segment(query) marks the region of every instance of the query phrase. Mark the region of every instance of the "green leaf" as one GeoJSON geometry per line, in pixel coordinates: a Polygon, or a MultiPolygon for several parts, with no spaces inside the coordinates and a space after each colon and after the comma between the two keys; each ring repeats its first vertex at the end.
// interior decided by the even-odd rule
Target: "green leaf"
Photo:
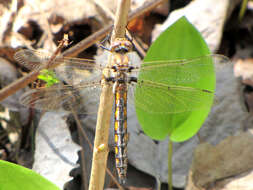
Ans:
{"type": "Polygon", "coordinates": [[[44,69],[40,71],[40,76],[39,74],[38,79],[45,81],[47,83],[46,86],[47,87],[49,87],[57,83],[59,83],[59,79],[56,77],[55,73],[51,70],[44,69]]]}
{"type": "Polygon", "coordinates": [[[38,174],[31,170],[26,168],[6,161],[0,160],[0,190],[22,190],[20,189],[29,190],[60,190],[57,186],[38,174]]]}
{"type": "MultiPolygon", "coordinates": [[[[161,140],[165,138],[169,135],[171,140],[175,142],[185,141],[195,135],[205,120],[209,113],[213,102],[213,95],[206,97],[200,97],[201,99],[199,104],[205,104],[205,109],[176,113],[152,114],[137,106],[136,109],[138,120],[145,133],[154,139],[161,140]]],[[[158,39],[151,46],[143,62],[148,62],[162,60],[188,59],[191,58],[198,57],[210,54],[208,47],[198,31],[195,28],[185,17],[182,17],[160,35],[158,39]]],[[[203,77],[195,83],[188,84],[186,81],[181,81],[185,76],[180,76],[186,73],[176,70],[172,71],[166,70],[158,72],[151,72],[143,74],[141,71],[138,77],[138,81],[147,80],[151,77],[154,82],[162,80],[162,84],[169,87],[172,83],[175,87],[175,77],[181,80],[176,84],[177,86],[192,87],[200,89],[205,89],[214,92],[215,88],[215,73],[212,60],[211,58],[206,66],[209,73],[207,77],[203,77]]],[[[141,105],[144,94],[138,93],[143,87],[137,85],[135,94],[137,102],[141,105]]],[[[152,101],[156,101],[156,97],[159,97],[160,99],[169,98],[170,96],[162,96],[153,90],[149,95],[152,101]],[[154,98],[150,95],[154,95],[154,98]]],[[[157,99],[157,104],[161,107],[150,106],[150,110],[155,109],[166,109],[157,99]]],[[[197,67],[195,72],[200,74],[200,76],[205,76],[201,67],[197,67]]],[[[180,105],[174,107],[178,110],[180,110],[180,105]]],[[[187,99],[188,98],[193,98],[189,92],[187,99]]],[[[145,110],[149,110],[148,105],[145,110]]],[[[187,76],[191,78],[196,76],[187,76]]],[[[177,94],[173,94],[172,96],[177,96],[177,94]]],[[[194,104],[191,106],[200,106],[194,104]]],[[[146,67],[144,63],[142,67],[146,67]]],[[[156,106],[156,102],[152,104],[156,106]]],[[[143,105],[147,104],[145,101],[143,105]]]]}

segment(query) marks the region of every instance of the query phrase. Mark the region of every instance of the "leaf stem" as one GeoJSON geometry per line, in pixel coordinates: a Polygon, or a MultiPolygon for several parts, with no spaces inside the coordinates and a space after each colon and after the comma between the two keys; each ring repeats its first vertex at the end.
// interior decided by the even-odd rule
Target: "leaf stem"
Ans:
{"type": "Polygon", "coordinates": [[[169,188],[167,189],[172,190],[173,190],[173,186],[172,175],[172,164],[173,148],[173,143],[169,138],[168,145],[168,184],[169,188]]]}

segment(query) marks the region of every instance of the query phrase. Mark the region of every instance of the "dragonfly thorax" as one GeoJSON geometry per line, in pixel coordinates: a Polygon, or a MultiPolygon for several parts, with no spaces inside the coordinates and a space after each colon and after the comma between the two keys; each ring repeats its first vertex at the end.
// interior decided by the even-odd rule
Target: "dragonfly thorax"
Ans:
{"type": "Polygon", "coordinates": [[[133,79],[132,73],[131,73],[134,68],[130,63],[129,59],[127,55],[115,54],[113,60],[114,58],[113,66],[111,67],[112,73],[110,81],[118,83],[129,83],[133,81],[136,82],[136,80],[131,80],[132,77],[133,79]]]}
{"type": "Polygon", "coordinates": [[[112,62],[113,60],[113,66],[115,66],[119,68],[122,67],[122,68],[124,67],[128,67],[128,66],[130,62],[128,57],[129,56],[120,54],[116,53],[118,54],[114,54],[113,58],[112,62]]]}

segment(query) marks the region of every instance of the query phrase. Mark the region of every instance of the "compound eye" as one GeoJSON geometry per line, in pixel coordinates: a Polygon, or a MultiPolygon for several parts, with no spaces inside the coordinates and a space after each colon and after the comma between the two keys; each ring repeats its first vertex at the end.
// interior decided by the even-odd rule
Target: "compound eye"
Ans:
{"type": "Polygon", "coordinates": [[[128,47],[118,47],[120,48],[116,48],[115,51],[117,53],[122,53],[120,54],[124,53],[123,54],[130,52],[129,51],[128,47]]]}
{"type": "Polygon", "coordinates": [[[116,66],[112,66],[112,68],[111,66],[112,70],[116,71],[117,70],[116,66]]]}
{"type": "Polygon", "coordinates": [[[120,44],[118,41],[116,41],[112,43],[111,47],[110,51],[111,49],[111,52],[117,52],[119,48],[120,44]]]}
{"type": "Polygon", "coordinates": [[[132,43],[130,41],[126,41],[125,44],[126,48],[127,46],[128,51],[131,51],[133,46],[132,47],[132,43]]]}

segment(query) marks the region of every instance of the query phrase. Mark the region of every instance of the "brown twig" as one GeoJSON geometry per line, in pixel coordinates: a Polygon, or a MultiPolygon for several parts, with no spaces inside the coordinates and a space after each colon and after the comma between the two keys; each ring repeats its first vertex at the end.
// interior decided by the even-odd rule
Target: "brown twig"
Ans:
{"type": "MultiPolygon", "coordinates": [[[[92,150],[92,146],[90,142],[88,137],[83,129],[81,124],[78,118],[77,114],[73,108],[71,106],[71,111],[77,124],[78,136],[79,143],[82,147],[83,141],[83,139],[81,138],[83,136],[88,143],[91,150],[92,150]],[[80,135],[82,134],[82,136],[80,135]]],[[[88,190],[88,182],[87,171],[85,165],[85,160],[84,149],[82,148],[80,152],[81,167],[82,171],[82,181],[84,190],[88,190]]]]}
{"type": "Polygon", "coordinates": [[[112,31],[112,36],[111,40],[113,41],[117,38],[125,38],[127,22],[128,22],[128,12],[130,9],[130,0],[121,0],[123,1],[118,1],[118,5],[115,17],[113,32],[112,31]]]}

